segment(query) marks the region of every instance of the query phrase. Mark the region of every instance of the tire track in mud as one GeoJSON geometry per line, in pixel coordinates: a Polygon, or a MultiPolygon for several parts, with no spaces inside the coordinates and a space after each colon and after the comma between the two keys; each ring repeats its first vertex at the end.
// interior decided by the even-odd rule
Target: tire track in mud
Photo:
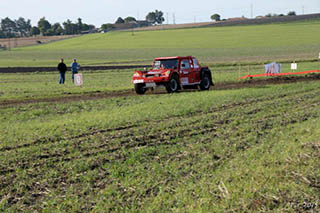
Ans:
{"type": "Polygon", "coordinates": [[[201,110],[197,110],[193,112],[189,112],[184,115],[175,115],[156,120],[152,120],[148,119],[144,120],[132,125],[122,126],[113,128],[101,129],[90,131],[77,135],[69,137],[55,137],[57,138],[46,137],[37,139],[31,142],[11,147],[9,146],[0,148],[0,152],[16,150],[23,148],[27,148],[34,145],[52,143],[57,142],[63,140],[70,140],[88,137],[89,136],[93,136],[97,134],[125,130],[127,130],[145,125],[146,122],[148,125],[157,124],[161,122],[184,118],[189,116],[193,116],[201,114],[209,114],[209,113],[226,111],[226,110],[242,106],[246,106],[257,103],[266,101],[270,101],[275,99],[287,97],[291,95],[295,95],[308,92],[310,91],[302,91],[298,92],[290,93],[263,98],[258,98],[230,104],[224,104],[220,106],[211,108],[211,109],[205,111],[201,110]]]}
{"type": "MultiPolygon", "coordinates": [[[[217,133],[217,129],[232,128],[229,124],[235,121],[237,117],[229,117],[229,113],[220,113],[224,111],[231,111],[235,108],[240,107],[245,109],[243,116],[250,116],[264,109],[264,103],[273,102],[277,99],[286,99],[279,104],[285,105],[292,103],[291,108],[301,111],[307,108],[316,108],[317,99],[315,101],[314,91],[301,91],[303,92],[287,95],[273,96],[255,101],[244,102],[221,106],[219,112],[216,108],[208,111],[194,112],[187,115],[182,115],[163,119],[159,121],[146,121],[141,125],[128,126],[130,128],[120,127],[115,129],[99,130],[69,138],[71,146],[77,150],[82,155],[74,155],[66,149],[53,150],[50,153],[51,147],[47,148],[44,152],[39,155],[30,156],[31,158],[24,158],[19,162],[14,159],[6,165],[1,165],[0,175],[7,175],[7,177],[0,177],[1,181],[0,188],[6,188],[15,182],[17,177],[10,175],[17,169],[27,170],[32,168],[33,172],[31,181],[35,183],[39,181],[43,175],[41,168],[46,168],[49,164],[51,169],[57,169],[60,171],[59,163],[72,161],[81,162],[89,158],[88,167],[91,170],[100,170],[101,166],[107,163],[120,162],[125,161],[128,153],[122,153],[122,149],[132,150],[144,147],[187,145],[192,137],[202,136],[198,143],[206,144],[211,143],[216,136],[225,141],[230,137],[228,131],[221,131],[217,133]],[[158,124],[161,122],[165,124],[169,123],[165,129],[159,127],[155,129],[151,130],[145,127],[150,126],[153,122],[158,124]],[[246,110],[246,106],[257,103],[260,102],[259,106],[252,108],[246,110]],[[299,98],[293,102],[293,96],[299,94],[299,98]],[[80,146],[87,142],[91,146],[80,146]],[[91,135],[96,136],[91,140],[91,135]],[[204,125],[200,121],[205,120],[204,125]],[[9,169],[4,170],[4,166],[9,169]],[[190,132],[190,129],[196,130],[190,132]]],[[[69,175],[64,173],[54,179],[54,183],[48,183],[44,188],[63,190],[71,184],[81,183],[81,180],[75,180],[69,175]]],[[[109,181],[109,173],[106,169],[101,176],[100,174],[91,184],[91,188],[92,192],[103,188],[106,183],[100,180],[105,180],[109,181]]],[[[273,122],[275,116],[279,118],[279,113],[273,112],[262,119],[255,119],[253,121],[259,129],[263,130],[268,122],[273,122]]],[[[212,155],[215,161],[214,168],[233,158],[234,151],[230,150],[223,153],[223,155],[212,155]]],[[[255,145],[247,141],[243,141],[236,144],[237,151],[244,151],[255,145]]],[[[38,195],[34,199],[34,204],[47,195],[41,193],[41,189],[33,188],[31,183],[31,187],[30,191],[38,195]]],[[[176,155],[169,154],[161,157],[161,161],[165,162],[174,159],[178,159],[180,155],[177,152],[176,155]]],[[[25,200],[24,196],[11,192],[12,199],[11,204],[15,203],[19,200],[25,200]]],[[[288,124],[296,122],[296,119],[301,119],[299,122],[305,121],[303,117],[288,116],[286,121],[288,124]]],[[[272,124],[266,128],[274,128],[272,124]]],[[[268,134],[268,131],[262,134],[268,134]]]]}
{"type": "MultiPolygon", "coordinates": [[[[237,103],[226,106],[217,107],[205,112],[201,111],[194,112],[187,115],[174,116],[155,121],[151,120],[143,121],[139,124],[114,128],[98,130],[67,138],[43,138],[30,143],[12,147],[3,147],[0,151],[13,151],[15,152],[22,148],[27,148],[32,146],[58,142],[62,140],[73,141],[72,144],[73,148],[77,148],[84,155],[80,156],[66,157],[71,152],[65,151],[59,154],[60,153],[43,154],[34,156],[19,163],[22,168],[27,168],[31,166],[31,162],[41,159],[57,158],[51,162],[55,163],[65,161],[77,160],[104,153],[113,153],[122,149],[127,149],[144,146],[171,145],[175,144],[169,141],[179,138],[186,138],[209,134],[215,131],[216,129],[233,121],[232,119],[222,118],[219,119],[215,114],[218,112],[227,111],[237,107],[243,107],[260,102],[267,102],[276,99],[287,98],[289,95],[281,95],[279,96],[273,96],[268,98],[237,103]],[[89,137],[100,134],[104,136],[101,140],[105,141],[95,146],[90,145],[90,150],[86,150],[80,147],[81,144],[87,142],[89,137]],[[149,129],[145,126],[153,126],[152,124],[166,123],[171,121],[175,122],[167,127],[168,131],[167,132],[160,129],[153,133],[152,134],[148,133],[149,129]],[[200,121],[209,116],[211,120],[216,120],[204,129],[200,121]],[[192,132],[189,131],[191,126],[200,131],[192,132]],[[184,127],[177,132],[170,130],[180,127],[184,127]],[[182,121],[184,120],[188,120],[187,124],[177,121],[182,121]],[[138,131],[141,135],[139,136],[134,135],[138,131]],[[113,145],[112,140],[117,143],[113,145]],[[110,149],[104,149],[108,147],[110,149]]],[[[3,174],[13,172],[13,169],[0,169],[0,174],[3,174]]],[[[255,112],[248,112],[248,114],[253,114],[259,111],[255,110],[255,112]]],[[[303,99],[294,103],[299,104],[303,99]]],[[[300,92],[304,94],[308,92],[300,92]]],[[[13,162],[6,162],[12,164],[13,162]]],[[[296,95],[297,93],[292,94],[296,95]]]]}
{"type": "MultiPolygon", "coordinates": [[[[47,102],[48,103],[65,103],[81,101],[86,101],[113,98],[123,97],[138,96],[133,89],[124,90],[111,92],[100,92],[90,93],[79,95],[71,95],[59,97],[45,98],[26,99],[14,100],[10,100],[0,101],[0,108],[6,108],[15,106],[31,104],[47,102]]],[[[264,86],[278,84],[295,83],[300,82],[320,80],[320,74],[315,74],[315,75],[292,77],[278,77],[266,79],[250,79],[245,81],[233,82],[229,82],[217,83],[211,90],[223,90],[234,89],[251,88],[264,86]]],[[[168,94],[164,91],[160,90],[157,90],[153,92],[147,92],[146,95],[153,95],[168,94]]],[[[200,90],[184,90],[180,92],[197,92],[200,90]]]]}
{"type": "MultiPolygon", "coordinates": [[[[285,94],[287,95],[282,95],[274,96],[266,98],[255,99],[248,101],[238,102],[227,105],[223,105],[218,107],[211,108],[211,109],[206,111],[198,110],[197,110],[193,112],[189,112],[185,115],[179,115],[171,116],[156,120],[148,120],[150,119],[140,121],[140,122],[133,125],[122,126],[113,128],[101,129],[91,131],[74,136],[70,137],[62,137],[52,138],[48,137],[40,138],[34,141],[16,146],[11,147],[9,146],[0,148],[0,152],[16,150],[18,149],[25,148],[29,147],[34,145],[41,144],[51,143],[63,140],[70,140],[92,136],[96,134],[98,134],[116,131],[122,130],[126,130],[134,128],[139,127],[145,123],[152,123],[156,124],[160,122],[166,121],[173,120],[186,117],[187,116],[192,116],[197,115],[202,113],[206,113],[206,114],[219,111],[223,111],[240,106],[250,105],[256,103],[264,101],[272,100],[278,98],[286,97],[287,96],[291,94],[285,94]]],[[[290,95],[296,94],[298,93],[293,93],[290,95]]]]}

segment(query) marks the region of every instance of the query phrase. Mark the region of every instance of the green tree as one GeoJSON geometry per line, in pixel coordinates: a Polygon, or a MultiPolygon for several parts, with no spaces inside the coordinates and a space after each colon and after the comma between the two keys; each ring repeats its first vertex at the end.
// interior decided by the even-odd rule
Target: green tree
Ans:
{"type": "Polygon", "coordinates": [[[51,30],[50,28],[51,35],[60,35],[64,34],[64,30],[60,24],[61,23],[54,23],[56,24],[52,25],[51,30]]]}
{"type": "Polygon", "coordinates": [[[30,35],[35,36],[35,35],[39,35],[40,33],[40,29],[38,27],[34,26],[33,26],[30,31],[30,35]]]}
{"type": "Polygon", "coordinates": [[[25,20],[24,18],[20,17],[19,19],[15,21],[17,27],[17,31],[19,32],[21,36],[26,36],[30,35],[30,31],[32,26],[31,25],[31,20],[25,20]]]}
{"type": "Polygon", "coordinates": [[[163,17],[163,12],[161,11],[155,10],[157,11],[148,13],[147,17],[146,15],[146,20],[154,24],[156,23],[161,24],[166,20],[163,17]]]}
{"type": "Polygon", "coordinates": [[[116,20],[115,24],[121,24],[126,22],[120,17],[116,20]]]}
{"type": "Polygon", "coordinates": [[[85,31],[95,29],[95,26],[94,25],[82,24],[82,31],[85,31]]]}
{"type": "Polygon", "coordinates": [[[101,27],[102,30],[109,31],[116,28],[115,27],[113,24],[102,24],[101,27]]]}
{"type": "Polygon", "coordinates": [[[11,20],[10,18],[6,17],[6,18],[1,20],[1,28],[4,34],[7,38],[16,37],[16,33],[18,32],[17,27],[15,21],[11,20]]]}
{"type": "Polygon", "coordinates": [[[6,38],[6,36],[4,32],[0,29],[0,38],[6,38]]]}
{"type": "Polygon", "coordinates": [[[289,11],[287,15],[290,16],[296,16],[296,12],[294,11],[289,11]]]}
{"type": "Polygon", "coordinates": [[[49,21],[46,20],[44,16],[43,18],[41,18],[38,22],[38,27],[40,30],[40,31],[43,35],[47,35],[48,34],[50,29],[51,29],[51,23],[50,25],[49,21]]]}
{"type": "Polygon", "coordinates": [[[268,13],[268,14],[264,16],[270,18],[272,17],[276,17],[280,15],[277,14],[274,14],[268,13]]]}
{"type": "Polygon", "coordinates": [[[83,29],[82,30],[83,26],[82,19],[80,18],[78,18],[78,24],[77,22],[78,27],[78,31],[81,32],[83,29]]]}
{"type": "Polygon", "coordinates": [[[70,35],[76,34],[80,32],[79,31],[78,24],[76,24],[72,23],[72,21],[68,19],[67,21],[63,23],[65,34],[70,35]]]}
{"type": "Polygon", "coordinates": [[[210,20],[219,21],[221,20],[221,16],[218,14],[213,14],[210,18],[212,19],[210,20]]]}
{"type": "Polygon", "coordinates": [[[133,17],[130,16],[126,18],[125,17],[124,22],[127,23],[132,22],[137,20],[133,17]]]}

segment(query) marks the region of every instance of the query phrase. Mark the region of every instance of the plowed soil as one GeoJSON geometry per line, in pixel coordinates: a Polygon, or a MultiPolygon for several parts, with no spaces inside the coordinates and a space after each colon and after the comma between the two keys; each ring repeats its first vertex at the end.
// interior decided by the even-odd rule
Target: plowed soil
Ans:
{"type": "MultiPolygon", "coordinates": [[[[79,101],[92,100],[121,97],[137,96],[133,88],[129,90],[125,90],[110,92],[99,92],[77,95],[71,94],[67,96],[60,97],[44,98],[28,99],[12,100],[8,100],[0,102],[0,107],[6,107],[19,105],[36,103],[45,102],[55,103],[56,102],[70,102],[79,101]]],[[[266,79],[250,79],[246,81],[232,82],[217,83],[212,89],[214,90],[218,90],[237,89],[253,87],[264,87],[268,85],[290,83],[320,80],[320,74],[315,74],[313,75],[293,77],[278,77],[266,79]]],[[[166,94],[166,91],[162,89],[157,89],[153,91],[149,91],[145,94],[150,95],[166,94]]],[[[181,92],[195,92],[200,90],[184,90],[181,92]]]]}
{"type": "Polygon", "coordinates": [[[80,35],[65,35],[63,36],[38,36],[32,37],[16,38],[4,39],[0,39],[0,44],[1,46],[5,46],[8,48],[13,48],[27,46],[43,44],[56,41],[67,39],[79,36],[80,35]]]}

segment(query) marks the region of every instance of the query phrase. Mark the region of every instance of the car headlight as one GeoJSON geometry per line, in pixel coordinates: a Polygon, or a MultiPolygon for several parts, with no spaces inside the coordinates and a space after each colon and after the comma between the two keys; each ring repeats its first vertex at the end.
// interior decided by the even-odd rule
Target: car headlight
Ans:
{"type": "Polygon", "coordinates": [[[171,71],[169,70],[170,71],[166,71],[163,75],[168,77],[169,76],[170,76],[171,71]]]}
{"type": "Polygon", "coordinates": [[[135,72],[133,75],[135,77],[141,77],[141,74],[139,72],[135,72]]]}

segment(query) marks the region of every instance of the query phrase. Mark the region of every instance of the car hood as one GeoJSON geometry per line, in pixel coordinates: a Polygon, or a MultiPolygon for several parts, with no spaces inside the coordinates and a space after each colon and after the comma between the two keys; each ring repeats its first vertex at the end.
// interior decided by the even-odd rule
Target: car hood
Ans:
{"type": "Polygon", "coordinates": [[[160,69],[158,70],[150,70],[145,73],[147,74],[154,75],[163,73],[168,71],[172,71],[172,69],[160,69]]]}

